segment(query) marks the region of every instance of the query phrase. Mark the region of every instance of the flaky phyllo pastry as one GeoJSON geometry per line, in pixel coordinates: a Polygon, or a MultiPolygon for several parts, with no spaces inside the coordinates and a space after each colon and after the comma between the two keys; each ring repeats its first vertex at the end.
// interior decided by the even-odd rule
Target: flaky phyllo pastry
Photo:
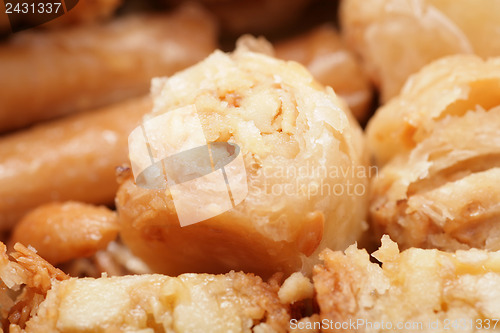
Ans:
{"type": "Polygon", "coordinates": [[[321,255],[324,263],[315,267],[313,277],[316,296],[320,311],[319,316],[314,316],[308,320],[302,319],[303,327],[311,326],[315,323],[323,328],[322,332],[355,332],[364,333],[387,332],[480,332],[482,328],[488,331],[498,331],[500,307],[499,291],[500,279],[500,252],[488,252],[483,250],[473,249],[466,251],[460,250],[455,253],[449,253],[436,250],[410,249],[400,252],[396,243],[384,236],[380,249],[371,255],[382,264],[371,262],[367,251],[351,246],[345,252],[325,250],[321,255]],[[344,323],[348,330],[334,329],[344,323]]]}
{"type": "Polygon", "coordinates": [[[12,332],[137,332],[143,330],[149,332],[285,332],[290,318],[290,303],[300,297],[311,296],[312,286],[304,277],[291,280],[292,290],[280,289],[276,283],[264,283],[261,278],[248,274],[231,272],[224,275],[187,274],[176,277],[149,274],[118,277],[84,278],[71,278],[38,256],[33,250],[17,244],[10,258],[6,256],[4,243],[0,243],[0,306],[2,325],[12,332]],[[305,284],[311,289],[305,295],[296,287],[305,284]]]}
{"type": "MultiPolygon", "coordinates": [[[[189,272],[225,272],[232,269],[254,272],[267,276],[277,271],[290,272],[302,269],[309,270],[315,254],[324,248],[342,249],[358,239],[365,227],[365,213],[369,172],[363,136],[361,130],[342,100],[337,97],[331,88],[322,86],[298,63],[281,61],[266,55],[240,49],[229,55],[217,51],[202,62],[167,79],[156,79],[153,84],[154,108],[149,118],[185,110],[196,110],[207,142],[237,144],[241,150],[247,175],[238,174],[237,178],[246,177],[248,193],[243,202],[226,212],[202,222],[183,227],[179,223],[170,190],[152,190],[139,187],[131,177],[122,183],[116,202],[122,226],[121,236],[134,252],[159,272],[174,274],[189,272]]],[[[227,190],[225,186],[210,183],[193,187],[183,192],[192,206],[191,214],[210,209],[227,190]],[[205,193],[209,187],[212,191],[208,197],[205,193]]],[[[171,128],[171,135],[176,141],[172,144],[182,148],[194,135],[191,126],[171,128]]],[[[190,123],[192,116],[177,119],[173,115],[171,123],[190,123]]],[[[222,155],[229,153],[223,148],[211,153],[222,155]]],[[[194,160],[182,166],[185,169],[193,168],[194,160]]],[[[150,160],[146,155],[138,160],[150,160]]]]}
{"type": "Polygon", "coordinates": [[[480,327],[494,327],[498,326],[500,271],[500,253],[474,249],[449,253],[436,250],[411,249],[400,252],[397,245],[386,236],[382,240],[382,247],[372,255],[383,265],[371,261],[367,251],[352,245],[345,252],[326,249],[320,255],[323,262],[314,267],[312,281],[298,273],[294,273],[279,286],[278,277],[266,282],[251,274],[231,272],[223,275],[197,274],[184,274],[178,277],[150,274],[118,277],[84,278],[71,278],[42,259],[32,250],[18,244],[9,259],[2,244],[0,263],[0,287],[2,291],[0,302],[4,327],[9,327],[10,332],[234,332],[320,332],[338,332],[344,326],[348,332],[445,332],[480,331],[480,327]],[[296,302],[314,298],[318,305],[316,313],[308,317],[300,317],[296,302]]]}
{"type": "Polygon", "coordinates": [[[372,222],[379,235],[386,232],[403,247],[432,247],[449,250],[473,247],[500,250],[500,167],[500,58],[494,58],[484,61],[474,56],[455,56],[442,59],[428,66],[409,80],[399,96],[378,110],[368,125],[367,133],[370,147],[381,169],[378,178],[374,180],[370,211],[372,222]]]}

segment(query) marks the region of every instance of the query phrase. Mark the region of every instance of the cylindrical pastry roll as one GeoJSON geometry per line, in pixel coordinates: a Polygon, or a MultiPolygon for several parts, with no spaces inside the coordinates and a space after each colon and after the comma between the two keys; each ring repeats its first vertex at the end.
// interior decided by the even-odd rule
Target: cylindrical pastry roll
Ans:
{"type": "Polygon", "coordinates": [[[127,161],[127,136],[132,129],[139,124],[142,116],[151,110],[152,104],[149,98],[128,101],[95,111],[75,115],[41,125],[0,138],[0,201],[0,229],[9,229],[26,213],[41,204],[54,201],[76,200],[90,203],[105,204],[112,203],[117,187],[114,169],[127,161]]]}
{"type": "Polygon", "coordinates": [[[403,247],[433,247],[446,250],[474,247],[496,250],[500,250],[500,186],[500,59],[495,57],[485,62],[478,57],[461,55],[442,59],[426,67],[409,81],[399,96],[380,109],[368,125],[368,138],[376,158],[383,167],[378,178],[374,179],[370,210],[373,225],[378,234],[387,233],[403,247]]]}
{"type": "Polygon", "coordinates": [[[119,228],[116,213],[105,207],[69,201],[62,203],[51,203],[39,206],[21,219],[14,229],[10,240],[12,244],[19,242],[26,246],[31,246],[36,249],[38,254],[52,264],[58,264],[73,259],[90,256],[104,248],[117,237],[119,228]]]}
{"type": "Polygon", "coordinates": [[[275,44],[275,53],[278,58],[297,61],[305,66],[317,80],[321,83],[332,87],[336,93],[346,101],[350,109],[358,120],[361,122],[366,120],[372,101],[372,94],[371,85],[366,75],[355,56],[346,48],[340,37],[334,27],[330,25],[323,25],[312,30],[300,36],[284,41],[275,44]]]}
{"type": "Polygon", "coordinates": [[[217,51],[201,63],[171,77],[154,81],[155,103],[154,110],[142,127],[134,131],[129,144],[132,168],[143,172],[135,179],[140,186],[131,178],[123,182],[118,192],[116,202],[122,227],[121,236],[126,244],[155,270],[173,275],[185,272],[225,272],[232,269],[258,273],[266,277],[277,271],[288,273],[302,269],[308,272],[318,250],[327,247],[341,249],[356,241],[364,231],[368,172],[363,134],[344,102],[338,98],[330,87],[322,87],[299,63],[282,61],[259,53],[239,50],[230,55],[217,51]],[[162,180],[162,169],[169,185],[165,188],[156,187],[162,180]],[[147,149],[139,137],[140,132],[147,137],[147,149]],[[208,152],[198,147],[210,143],[208,152]],[[204,162],[210,171],[202,170],[204,162]]]}
{"type": "Polygon", "coordinates": [[[89,25],[58,31],[29,31],[17,34],[0,48],[0,131],[21,127],[41,120],[76,111],[98,107],[124,99],[147,93],[152,76],[169,75],[204,58],[215,48],[216,40],[215,26],[212,20],[207,14],[196,7],[189,6],[167,15],[124,17],[103,25],[89,25]]]}
{"type": "Polygon", "coordinates": [[[341,6],[341,19],[343,30],[348,41],[363,57],[366,67],[374,82],[380,86],[382,101],[387,101],[398,93],[407,78],[428,63],[443,56],[460,53],[475,53],[483,57],[500,56],[500,0],[471,1],[467,0],[422,0],[412,1],[390,0],[344,0],[341,6]]]}

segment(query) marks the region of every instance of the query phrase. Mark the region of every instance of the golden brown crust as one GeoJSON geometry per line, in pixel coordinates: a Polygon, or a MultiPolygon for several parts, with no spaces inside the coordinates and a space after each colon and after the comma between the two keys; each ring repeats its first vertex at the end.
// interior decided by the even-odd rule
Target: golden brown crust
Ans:
{"type": "Polygon", "coordinates": [[[326,251],[327,255],[323,252],[323,260],[325,260],[325,264],[315,266],[313,270],[313,281],[316,294],[316,300],[320,308],[322,319],[327,318],[339,322],[355,318],[358,310],[356,297],[357,293],[355,285],[356,281],[362,281],[365,277],[352,266],[352,262],[341,252],[334,252],[326,251]]]}
{"type": "Polygon", "coordinates": [[[477,104],[486,111],[500,104],[498,93],[500,86],[500,58],[494,58],[484,61],[477,56],[467,55],[458,55],[443,58],[432,63],[427,66],[409,80],[400,94],[389,103],[379,108],[367,127],[368,144],[376,159],[377,164],[381,166],[388,162],[392,157],[409,152],[419,143],[430,135],[447,116],[461,116],[467,112],[475,109],[477,104]]]}
{"type": "Polygon", "coordinates": [[[258,231],[250,229],[242,223],[225,223],[224,216],[185,227],[180,226],[171,200],[159,191],[146,190],[135,185],[134,181],[131,177],[120,188],[117,194],[117,203],[121,225],[120,235],[133,251],[138,256],[151,266],[155,271],[164,272],[174,276],[185,272],[200,273],[220,273],[228,270],[229,266],[235,269],[258,273],[263,276],[270,276],[277,271],[292,271],[301,264],[299,258],[292,259],[299,251],[295,248],[289,248],[284,241],[278,242],[262,237],[258,231]],[[272,246],[280,256],[270,256],[266,250],[272,246]],[[151,253],[157,253],[156,257],[151,257],[151,253]]]}
{"type": "Polygon", "coordinates": [[[61,271],[52,266],[34,252],[20,244],[15,245],[16,252],[10,255],[15,259],[10,261],[5,253],[6,249],[4,244],[0,243],[0,287],[1,291],[16,290],[23,286],[23,291],[12,299],[3,294],[0,298],[1,320],[3,327],[11,332],[65,332],[106,330],[135,330],[148,328],[190,332],[210,327],[213,332],[231,331],[252,332],[285,332],[290,318],[290,305],[280,303],[276,286],[263,282],[261,278],[248,274],[231,272],[225,275],[187,274],[174,278],[158,275],[140,275],[111,278],[103,277],[96,279],[80,279],[70,278],[61,271]]]}
{"type": "MultiPolygon", "coordinates": [[[[177,214],[179,201],[174,205],[170,190],[149,190],[136,185],[132,179],[125,181],[118,192],[116,203],[123,228],[121,234],[125,243],[155,270],[167,274],[178,274],[184,272],[199,272],[222,273],[234,269],[268,276],[277,271],[289,273],[302,269],[310,271],[308,264],[317,258],[314,254],[324,247],[343,248],[357,239],[365,228],[364,219],[368,180],[367,159],[362,133],[358,125],[344,104],[329,87],[322,86],[298,63],[280,60],[261,54],[238,49],[232,54],[214,53],[204,61],[167,79],[154,81],[155,105],[150,124],[161,115],[177,117],[179,110],[197,110],[206,142],[235,142],[240,148],[245,167],[235,170],[234,179],[247,179],[248,195],[233,208],[189,226],[181,227],[177,214]]],[[[227,187],[208,182],[193,185],[183,192],[192,206],[186,215],[190,216],[218,207],[214,200],[227,195],[227,187]],[[214,189],[209,195],[206,189],[214,189]]],[[[182,145],[193,137],[191,128],[186,125],[170,129],[163,127],[152,133],[154,140],[160,140],[161,135],[175,131],[175,145],[182,145]]],[[[133,165],[150,162],[150,156],[137,154],[131,149],[130,157],[133,165]]],[[[175,120],[186,124],[192,117],[179,115],[175,120]]]]}
{"type": "Polygon", "coordinates": [[[127,140],[129,132],[139,123],[143,115],[150,111],[152,104],[149,96],[120,103],[98,110],[39,125],[30,129],[0,138],[0,183],[0,229],[10,229],[24,214],[41,204],[53,201],[75,200],[98,204],[107,204],[112,202],[118,186],[115,179],[115,168],[127,160],[127,140]]]}
{"type": "Polygon", "coordinates": [[[321,255],[324,263],[315,267],[313,277],[320,313],[317,322],[321,321],[323,332],[373,332],[416,331],[423,332],[448,331],[459,332],[465,328],[463,322],[458,324],[460,320],[473,322],[470,332],[478,332],[480,328],[475,326],[476,320],[486,323],[487,319],[497,318],[500,304],[498,297],[492,290],[497,290],[500,285],[500,252],[489,252],[478,250],[460,251],[449,253],[432,250],[410,249],[400,253],[397,245],[386,236],[382,240],[382,247],[372,255],[382,262],[382,267],[371,262],[365,250],[359,250],[354,246],[349,247],[344,253],[325,250],[321,255]],[[438,326],[430,327],[431,323],[438,326]]]}
{"type": "Polygon", "coordinates": [[[499,250],[500,230],[496,222],[500,217],[500,190],[496,185],[500,178],[500,143],[498,139],[498,125],[500,121],[500,82],[499,59],[495,58],[485,61],[473,56],[455,56],[442,59],[426,67],[409,81],[399,96],[378,110],[368,125],[367,134],[376,159],[383,167],[373,181],[370,210],[372,224],[378,236],[386,232],[404,248],[415,246],[448,250],[465,249],[471,247],[499,250]]]}
{"type": "Polygon", "coordinates": [[[15,226],[11,239],[12,243],[21,243],[27,246],[31,246],[37,250],[38,254],[52,264],[56,264],[83,257],[87,257],[104,248],[118,236],[119,226],[116,213],[103,206],[97,206],[76,202],[66,202],[64,203],[51,203],[39,206],[28,214],[15,226]]]}
{"type": "Polygon", "coordinates": [[[123,17],[107,23],[73,27],[64,30],[38,31],[28,31],[16,34],[0,47],[0,102],[0,131],[19,128],[39,121],[74,112],[99,107],[129,98],[140,96],[148,92],[151,79],[156,76],[170,75],[206,57],[216,46],[216,27],[210,16],[198,7],[188,6],[169,14],[123,17]]]}
{"type": "Polygon", "coordinates": [[[12,260],[9,259],[6,253],[6,246],[0,242],[0,288],[3,294],[0,300],[0,317],[4,330],[10,325],[18,326],[20,328],[24,328],[25,324],[37,310],[39,305],[43,300],[55,281],[62,281],[69,278],[65,273],[54,267],[39,256],[31,249],[27,248],[21,244],[14,244],[15,252],[11,253],[12,260]],[[16,296],[8,291],[19,291],[22,286],[23,289],[16,296]]]}
{"type": "Polygon", "coordinates": [[[26,332],[80,332],[101,330],[116,331],[127,331],[151,328],[157,330],[181,332],[205,331],[212,332],[285,332],[289,319],[289,306],[280,303],[275,290],[258,278],[249,274],[231,272],[225,275],[187,274],[174,278],[158,275],[141,275],[110,278],[103,277],[96,279],[71,279],[55,284],[26,325],[26,332]]]}
{"type": "Polygon", "coordinates": [[[252,332],[285,332],[290,318],[290,308],[288,304],[282,304],[277,294],[277,286],[263,282],[261,278],[248,274],[231,272],[225,275],[187,274],[174,278],[158,275],[140,275],[111,278],[83,279],[70,278],[61,271],[55,268],[31,250],[19,244],[14,245],[16,252],[12,253],[12,261],[7,257],[5,244],[0,243],[0,289],[2,293],[0,299],[0,317],[3,328],[13,332],[65,332],[106,330],[135,330],[148,328],[190,332],[210,327],[213,332],[231,331],[252,332]],[[15,291],[22,287],[22,291],[18,296],[10,297],[9,290],[15,291]]]}

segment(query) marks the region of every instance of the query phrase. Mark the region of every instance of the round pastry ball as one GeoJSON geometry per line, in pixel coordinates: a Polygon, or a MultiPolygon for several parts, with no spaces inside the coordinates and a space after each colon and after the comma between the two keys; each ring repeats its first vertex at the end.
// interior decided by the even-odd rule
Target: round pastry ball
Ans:
{"type": "MultiPolygon", "coordinates": [[[[169,78],[157,79],[153,82],[154,108],[143,128],[154,128],[156,132],[148,138],[157,143],[162,134],[170,140],[170,148],[182,150],[191,144],[197,135],[194,124],[199,120],[206,142],[210,143],[212,159],[239,151],[244,167],[237,170],[229,166],[225,169],[228,186],[222,182],[204,180],[203,173],[195,170],[202,158],[194,153],[192,159],[179,158],[165,168],[198,175],[198,183],[191,177],[184,184],[179,181],[165,189],[150,189],[137,185],[133,177],[124,178],[117,195],[116,202],[122,227],[121,235],[125,243],[157,272],[173,275],[188,272],[220,273],[236,269],[268,276],[275,272],[309,271],[322,248],[343,249],[359,239],[365,228],[369,176],[370,172],[363,134],[344,102],[337,97],[331,88],[322,86],[298,63],[281,61],[266,55],[240,49],[230,55],[217,51],[202,62],[169,78]],[[232,193],[232,208],[208,219],[182,227],[180,221],[222,210],[228,189],[246,182],[248,192],[232,193]],[[183,203],[175,199],[181,186],[183,203]],[[170,119],[162,125],[157,119],[170,119]],[[231,153],[227,143],[234,147],[231,153]]],[[[132,167],[148,162],[150,157],[134,153],[134,143],[130,144],[132,167]]],[[[230,164],[230,158],[214,169],[230,164]]]]}
{"type": "Polygon", "coordinates": [[[439,60],[425,67],[406,84],[400,95],[378,110],[368,125],[367,136],[376,160],[383,167],[373,182],[370,209],[371,220],[378,236],[387,233],[403,248],[413,247],[436,248],[446,250],[466,249],[472,247],[500,251],[500,62],[500,58],[493,58],[487,61],[471,55],[458,55],[439,60]]]}
{"type": "Polygon", "coordinates": [[[482,57],[500,56],[500,0],[418,0],[412,1],[390,0],[343,0],[341,6],[341,22],[344,34],[348,42],[362,57],[370,75],[381,91],[381,100],[385,102],[397,95],[407,78],[430,62],[444,56],[462,53],[474,53],[482,57]]]}

